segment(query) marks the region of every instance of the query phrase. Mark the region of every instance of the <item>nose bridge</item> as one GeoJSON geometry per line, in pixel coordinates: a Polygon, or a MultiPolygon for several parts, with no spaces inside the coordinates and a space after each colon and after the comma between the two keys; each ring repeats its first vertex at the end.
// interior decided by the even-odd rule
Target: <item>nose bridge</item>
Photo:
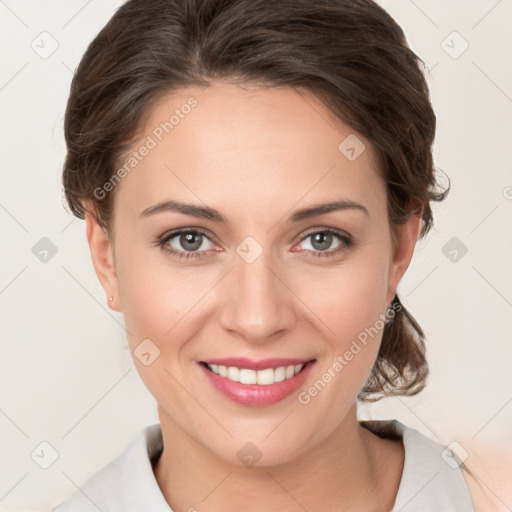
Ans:
{"type": "Polygon", "coordinates": [[[224,304],[226,308],[222,317],[224,328],[236,332],[248,341],[254,343],[267,341],[272,335],[289,327],[293,321],[293,313],[292,294],[281,280],[274,252],[269,248],[265,248],[249,237],[238,246],[234,260],[234,267],[230,278],[226,284],[229,288],[227,293],[228,299],[224,304]]]}

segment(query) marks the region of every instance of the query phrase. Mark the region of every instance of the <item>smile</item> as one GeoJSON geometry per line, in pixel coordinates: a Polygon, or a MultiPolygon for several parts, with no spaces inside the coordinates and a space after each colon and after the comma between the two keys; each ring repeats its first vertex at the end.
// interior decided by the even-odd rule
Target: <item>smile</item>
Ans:
{"type": "Polygon", "coordinates": [[[240,358],[227,359],[198,362],[207,383],[224,397],[236,403],[248,406],[267,406],[279,402],[294,393],[303,385],[316,363],[316,359],[269,359],[258,362],[240,358]]]}
{"type": "Polygon", "coordinates": [[[269,385],[289,379],[290,379],[300,372],[304,364],[291,365],[287,366],[282,366],[275,368],[269,368],[261,370],[255,370],[244,368],[240,368],[233,366],[228,366],[213,364],[206,364],[209,369],[214,373],[235,382],[247,384],[269,385]]]}

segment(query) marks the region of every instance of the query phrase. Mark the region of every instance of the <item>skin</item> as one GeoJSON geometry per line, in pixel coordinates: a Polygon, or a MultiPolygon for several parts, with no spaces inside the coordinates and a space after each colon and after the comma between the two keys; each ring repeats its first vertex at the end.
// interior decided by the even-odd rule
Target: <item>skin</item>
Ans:
{"type": "MultiPolygon", "coordinates": [[[[399,486],[404,460],[403,442],[382,439],[359,426],[354,402],[375,361],[382,335],[382,330],[306,405],[299,404],[296,393],[275,404],[259,408],[236,404],[213,389],[196,364],[199,360],[235,356],[259,360],[271,357],[316,358],[317,364],[301,390],[308,389],[364,329],[374,325],[391,301],[411,260],[421,225],[421,216],[413,216],[399,228],[398,247],[393,251],[388,221],[385,184],[379,174],[372,145],[359,134],[367,149],[354,161],[349,161],[337,146],[353,131],[336,118],[313,94],[286,88],[263,89],[217,82],[204,89],[192,87],[170,94],[151,109],[135,148],[192,95],[199,103],[124,179],[115,191],[114,234],[111,241],[90,214],[86,217],[87,236],[95,270],[113,309],[124,314],[131,352],[147,337],[160,349],[160,355],[148,367],[133,357],[140,376],[157,401],[165,448],[154,470],[160,489],[173,510],[230,511],[243,510],[292,511],[382,511],[391,509],[399,486]],[[198,258],[174,259],[155,240],[174,229],[198,227],[207,230],[198,258]],[[229,221],[229,226],[171,211],[140,218],[142,210],[169,198],[215,208],[229,221]],[[335,211],[294,223],[287,219],[297,209],[344,198],[366,206],[368,215],[356,210],[335,211]],[[311,237],[301,240],[313,230],[336,229],[351,236],[356,245],[333,252],[346,243],[334,236],[324,256],[311,237]],[[262,247],[262,254],[250,264],[238,255],[235,248],[249,235],[262,247]],[[249,441],[263,454],[255,467],[245,467],[236,454],[249,441]]],[[[186,253],[178,235],[166,245],[186,253]]]]}

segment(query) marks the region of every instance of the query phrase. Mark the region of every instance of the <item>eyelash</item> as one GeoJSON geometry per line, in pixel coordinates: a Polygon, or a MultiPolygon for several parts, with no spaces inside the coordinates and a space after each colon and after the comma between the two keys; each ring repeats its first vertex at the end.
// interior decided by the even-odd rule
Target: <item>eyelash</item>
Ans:
{"type": "MultiPolygon", "coordinates": [[[[188,228],[167,233],[161,236],[157,241],[156,245],[160,246],[168,255],[179,260],[183,258],[188,259],[202,257],[200,254],[207,251],[178,251],[165,247],[170,240],[179,235],[192,233],[205,235],[208,240],[207,231],[201,228],[188,228]]],[[[329,234],[333,235],[343,242],[338,248],[324,251],[316,251],[306,250],[306,252],[312,253],[310,257],[331,257],[342,251],[352,249],[356,245],[351,237],[331,228],[315,229],[310,231],[301,238],[300,243],[309,237],[318,233],[329,234]]]]}

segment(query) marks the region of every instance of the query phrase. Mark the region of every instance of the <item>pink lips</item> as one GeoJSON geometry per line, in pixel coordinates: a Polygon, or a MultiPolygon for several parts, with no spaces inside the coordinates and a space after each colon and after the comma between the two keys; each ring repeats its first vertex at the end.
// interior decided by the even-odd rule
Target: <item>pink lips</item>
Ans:
{"type": "Polygon", "coordinates": [[[269,359],[258,361],[254,361],[242,358],[229,358],[227,359],[215,359],[204,361],[210,364],[217,364],[229,367],[233,366],[255,370],[300,364],[304,364],[302,370],[292,378],[269,385],[247,384],[232,381],[214,373],[203,364],[197,364],[212,386],[226,397],[235,402],[243,405],[260,407],[270,405],[279,402],[293,393],[304,383],[315,364],[316,360],[298,359],[269,359]]]}

